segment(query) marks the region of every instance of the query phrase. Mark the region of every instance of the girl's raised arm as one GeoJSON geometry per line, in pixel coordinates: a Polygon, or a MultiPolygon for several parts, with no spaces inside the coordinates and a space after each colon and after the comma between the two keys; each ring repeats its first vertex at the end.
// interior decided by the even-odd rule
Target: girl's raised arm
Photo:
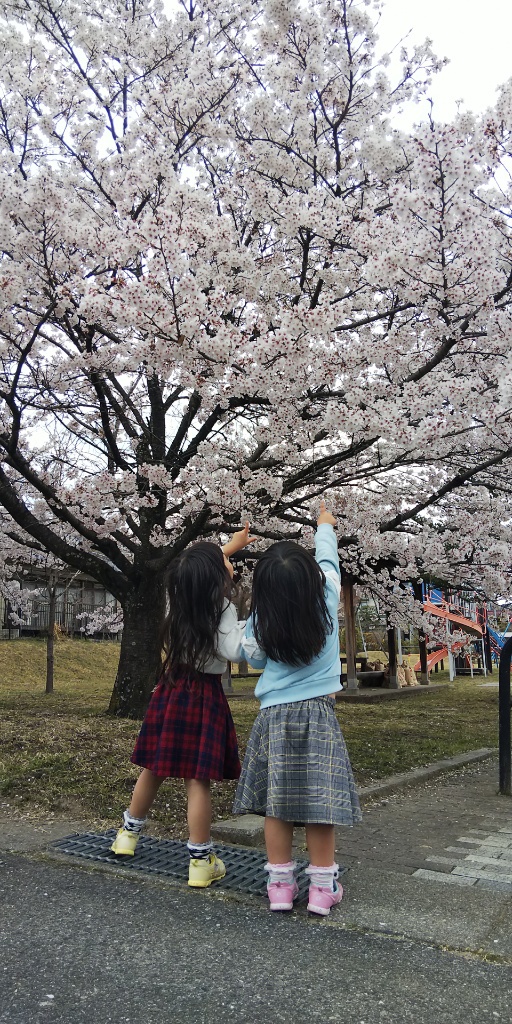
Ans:
{"type": "Polygon", "coordinates": [[[222,548],[224,555],[229,558],[229,557],[249,544],[257,540],[257,537],[253,537],[249,536],[249,522],[247,521],[243,529],[235,532],[232,536],[230,541],[225,544],[222,548]]]}
{"type": "Polygon", "coordinates": [[[326,523],[333,526],[336,526],[336,520],[332,513],[327,510],[325,500],[322,499],[320,506],[320,512],[317,521],[317,525],[321,525],[326,523]]]}

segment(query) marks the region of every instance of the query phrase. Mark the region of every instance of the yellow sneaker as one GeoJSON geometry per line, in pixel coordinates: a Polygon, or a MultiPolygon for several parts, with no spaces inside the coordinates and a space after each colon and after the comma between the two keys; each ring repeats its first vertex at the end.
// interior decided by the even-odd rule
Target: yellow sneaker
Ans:
{"type": "Polygon", "coordinates": [[[118,855],[133,856],[139,839],[139,833],[129,831],[122,827],[118,831],[115,839],[110,849],[114,854],[118,855]]]}
{"type": "Polygon", "coordinates": [[[194,859],[190,859],[188,885],[192,887],[197,887],[201,888],[210,886],[211,882],[221,879],[225,876],[226,872],[224,863],[211,852],[208,858],[194,859]]]}

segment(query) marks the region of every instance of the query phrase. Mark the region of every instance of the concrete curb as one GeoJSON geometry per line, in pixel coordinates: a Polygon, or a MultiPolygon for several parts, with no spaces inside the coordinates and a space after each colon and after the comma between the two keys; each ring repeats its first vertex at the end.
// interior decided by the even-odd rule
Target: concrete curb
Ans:
{"type": "MultiPolygon", "coordinates": [[[[442,759],[430,765],[407,772],[394,775],[359,790],[359,798],[362,806],[407,788],[419,785],[448,772],[489,759],[497,753],[497,748],[482,748],[477,750],[464,752],[450,758],[442,759]]],[[[264,845],[264,819],[261,815],[249,814],[217,822],[212,825],[212,837],[226,842],[253,847],[264,845]]]]}
{"type": "Polygon", "coordinates": [[[480,749],[461,753],[450,758],[442,759],[430,765],[388,777],[381,781],[363,788],[359,792],[360,803],[364,804],[399,791],[410,786],[418,785],[447,772],[488,759],[497,753],[497,748],[480,748],[480,749]]]}

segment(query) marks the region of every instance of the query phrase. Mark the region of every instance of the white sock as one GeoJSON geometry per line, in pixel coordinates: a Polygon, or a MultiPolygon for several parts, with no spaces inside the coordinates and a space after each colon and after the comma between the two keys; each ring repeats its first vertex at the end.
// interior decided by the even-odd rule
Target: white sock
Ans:
{"type": "Polygon", "coordinates": [[[277,882],[281,882],[285,884],[292,884],[294,880],[294,870],[296,867],[296,862],[292,861],[284,864],[277,864],[269,863],[265,864],[265,869],[269,874],[269,883],[272,884],[277,882]]]}
{"type": "Polygon", "coordinates": [[[147,820],[146,818],[140,819],[133,817],[127,809],[123,813],[124,828],[128,831],[137,833],[141,832],[147,820]]]}
{"type": "Polygon", "coordinates": [[[311,864],[306,868],[305,872],[310,878],[311,884],[323,888],[327,888],[334,892],[335,888],[334,882],[337,878],[339,865],[335,863],[329,867],[319,867],[311,864]]]}

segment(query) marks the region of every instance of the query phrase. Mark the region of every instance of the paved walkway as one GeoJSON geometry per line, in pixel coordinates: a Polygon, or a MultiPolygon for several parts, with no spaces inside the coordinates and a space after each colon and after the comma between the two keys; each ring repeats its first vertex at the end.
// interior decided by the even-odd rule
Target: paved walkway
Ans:
{"type": "Polygon", "coordinates": [[[337,848],[344,863],[351,867],[363,865],[454,884],[473,884],[512,892],[512,799],[497,795],[498,771],[496,759],[486,761],[436,779],[428,784],[406,790],[364,808],[364,819],[361,826],[348,830],[338,829],[337,848]]]}
{"type": "MultiPolygon", "coordinates": [[[[512,964],[512,799],[497,796],[498,765],[494,758],[395,794],[364,808],[364,823],[352,829],[337,829],[337,857],[346,869],[343,880],[345,895],[341,908],[331,914],[327,926],[397,935],[458,950],[468,950],[512,964]]],[[[5,803],[0,805],[0,850],[47,856],[48,843],[73,831],[87,831],[81,822],[57,821],[47,826],[14,819],[5,803]]],[[[298,830],[296,854],[304,854],[304,833],[298,830]]],[[[260,897],[236,897],[254,905],[260,897]]],[[[304,906],[299,906],[295,914],[307,916],[304,906]]],[[[76,859],[72,860],[74,870],[81,869],[76,859]]],[[[233,898],[225,892],[222,899],[233,898]]]]}
{"type": "Polygon", "coordinates": [[[493,759],[437,779],[426,785],[397,794],[365,809],[363,825],[347,832],[338,831],[338,857],[348,867],[344,913],[344,926],[392,932],[453,949],[473,951],[512,962],[512,799],[498,795],[498,761],[493,759]]]}

